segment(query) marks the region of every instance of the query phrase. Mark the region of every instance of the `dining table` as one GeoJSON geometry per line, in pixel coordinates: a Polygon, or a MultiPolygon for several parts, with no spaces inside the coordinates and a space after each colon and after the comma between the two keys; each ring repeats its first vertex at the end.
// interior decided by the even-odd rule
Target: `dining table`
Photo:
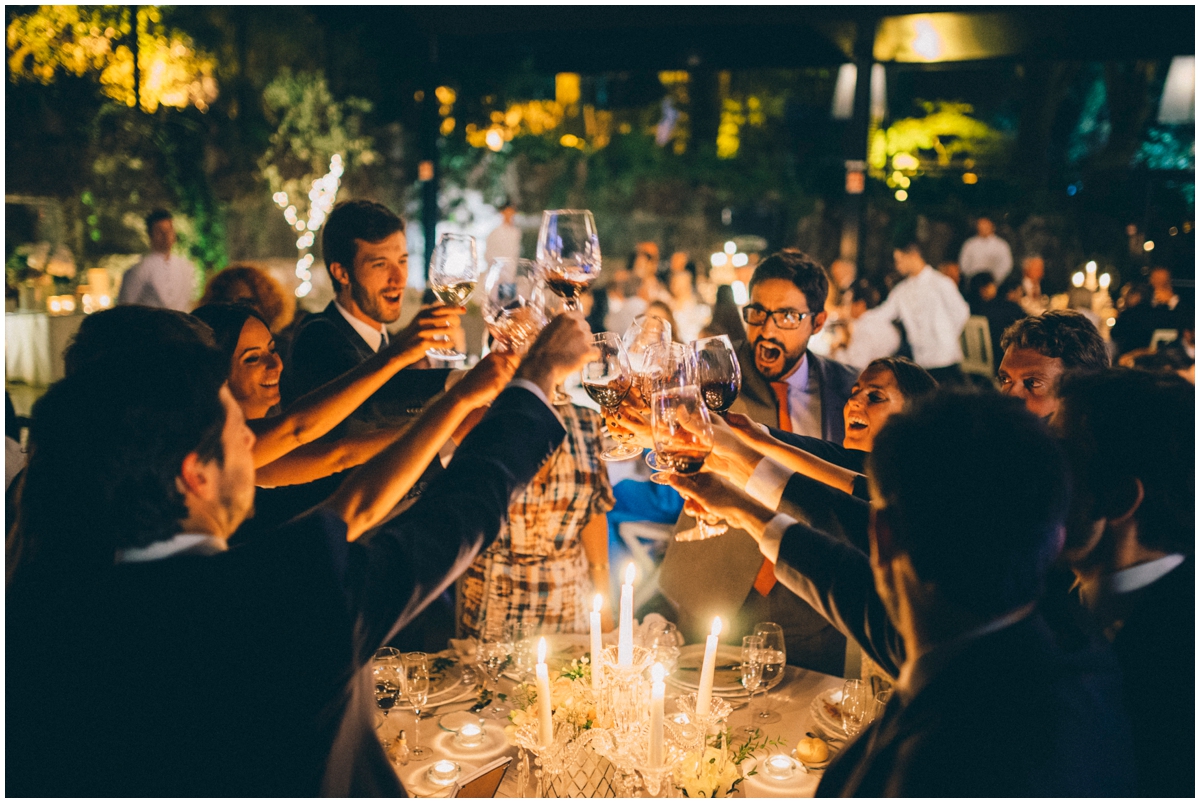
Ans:
{"type": "MultiPolygon", "coordinates": [[[[528,790],[517,788],[517,747],[507,742],[504,729],[509,719],[491,718],[482,713],[476,671],[470,664],[470,656],[456,655],[465,677],[441,695],[432,695],[421,716],[419,744],[427,750],[426,755],[393,765],[411,797],[450,797],[454,786],[430,781],[431,768],[438,762],[454,762],[461,777],[505,755],[514,757],[495,797],[520,797],[534,794],[533,782],[528,790]],[[466,722],[480,725],[483,737],[479,745],[462,747],[456,733],[466,722]]],[[[789,665],[765,699],[761,693],[752,700],[743,692],[726,696],[733,709],[725,724],[737,735],[742,727],[752,725],[762,731],[759,740],[770,742],[742,765],[744,775],[775,754],[790,755],[805,734],[816,733],[827,739],[834,752],[844,745],[845,734],[833,733],[828,719],[818,720],[819,696],[840,695],[844,679],[789,665]],[[781,715],[777,721],[759,724],[756,714],[765,706],[781,715]]],[[[746,776],[735,792],[736,797],[814,797],[824,767],[809,769],[794,761],[795,770],[787,780],[777,780],[760,771],[746,776]]],[[[412,708],[402,702],[387,713],[377,712],[377,734],[385,748],[391,747],[403,728],[410,748],[415,744],[416,724],[412,708]]],[[[560,635],[553,637],[554,650],[562,661],[581,656],[587,649],[587,636],[560,635]]],[[[685,673],[678,670],[666,679],[666,713],[669,718],[677,711],[676,699],[694,689],[686,682],[685,673]]],[[[498,692],[508,695],[518,683],[518,675],[507,671],[500,679],[498,692]]],[[[726,661],[738,648],[723,646],[721,659],[726,661]]],[[[454,648],[440,654],[447,660],[456,660],[454,648]]],[[[601,784],[599,796],[612,796],[611,788],[601,784]]]]}

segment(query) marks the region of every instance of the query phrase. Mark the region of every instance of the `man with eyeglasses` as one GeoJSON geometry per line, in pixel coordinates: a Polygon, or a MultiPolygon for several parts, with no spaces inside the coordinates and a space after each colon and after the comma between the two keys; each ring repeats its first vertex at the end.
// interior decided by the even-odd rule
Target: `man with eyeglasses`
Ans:
{"type": "MultiPolygon", "coordinates": [[[[743,310],[748,339],[737,347],[742,370],[742,389],[731,409],[769,427],[841,443],[845,433],[842,411],[858,374],[853,368],[808,352],[809,338],[823,327],[829,282],[825,269],[799,250],[788,249],[767,257],[756,268],[750,282],[750,302],[743,310]]],[[[784,628],[788,663],[840,676],[845,666],[846,638],[792,592],[776,584],[772,563],[764,561],[752,538],[743,531],[731,529],[725,536],[700,542],[670,542],[658,581],[663,594],[672,604],[686,635],[693,638],[707,632],[714,615],[734,616],[731,637],[760,621],[773,620],[784,628]]]]}

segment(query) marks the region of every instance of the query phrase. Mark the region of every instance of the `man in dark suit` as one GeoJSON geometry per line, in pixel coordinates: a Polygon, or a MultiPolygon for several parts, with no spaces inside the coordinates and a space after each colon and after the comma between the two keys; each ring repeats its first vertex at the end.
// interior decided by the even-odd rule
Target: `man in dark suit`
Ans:
{"type": "MultiPolygon", "coordinates": [[[[153,375],[138,366],[104,363],[84,369],[53,387],[35,408],[33,439],[36,449],[24,483],[17,534],[9,543],[6,619],[6,790],[17,796],[396,796],[404,793],[373,732],[374,702],[369,665],[371,654],[449,584],[496,536],[511,500],[560,444],[565,431],[545,397],[554,385],[592,356],[589,331],[581,316],[563,315],[549,325],[447,468],[414,506],[365,537],[405,491],[392,480],[406,456],[394,446],[364,465],[327,502],[250,544],[227,550],[225,542],[254,504],[253,438],[224,383],[229,363],[200,341],[161,349],[153,375]],[[85,407],[107,422],[98,432],[78,411],[85,407]]],[[[435,404],[453,404],[457,415],[494,397],[517,366],[499,354],[484,361],[435,404]]]]}
{"type": "MultiPolygon", "coordinates": [[[[322,229],[322,251],[337,296],[322,312],[307,317],[297,331],[282,379],[282,397],[285,405],[357,366],[389,342],[386,326],[398,320],[408,276],[408,259],[404,220],[379,203],[355,199],[337,204],[322,229]]],[[[407,424],[433,396],[444,390],[448,369],[404,369],[326,437],[333,439],[362,431],[407,424]]],[[[459,308],[424,307],[407,329],[395,335],[400,338],[435,320],[445,327],[447,339],[452,342],[459,330],[459,308]]]]}
{"type": "Polygon", "coordinates": [[[1050,310],[1040,315],[1023,318],[1006,329],[1000,341],[1004,355],[998,367],[999,390],[1002,394],[1021,399],[1029,411],[1048,421],[1058,407],[1058,386],[1060,378],[1068,371],[1102,371],[1110,367],[1107,347],[1095,326],[1080,312],[1073,310],[1050,310]]]}
{"type": "MultiPolygon", "coordinates": [[[[742,312],[747,325],[747,340],[737,351],[742,368],[742,389],[731,409],[771,427],[841,443],[844,437],[843,409],[858,375],[856,370],[807,351],[808,339],[824,326],[828,279],[824,268],[800,251],[788,249],[767,257],[756,268],[750,283],[750,302],[742,312]]],[[[770,562],[764,561],[752,538],[733,529],[719,538],[695,542],[672,542],[666,551],[658,581],[664,597],[670,602],[685,633],[694,639],[705,633],[715,614],[734,618],[728,637],[734,639],[760,621],[774,621],[784,628],[789,663],[833,674],[844,672],[845,638],[787,589],[776,585],[770,562]]],[[[677,527],[692,526],[686,515],[677,527]]]]}
{"type": "Polygon", "coordinates": [[[1114,368],[1100,373],[1066,376],[1059,390],[1061,401],[1054,420],[1074,469],[1074,496],[1064,555],[1073,570],[1084,606],[1111,644],[1123,671],[1126,700],[1133,731],[1133,751],[1138,770],[1138,794],[1145,797],[1193,797],[1195,793],[1195,576],[1193,552],[1195,540],[1195,386],[1173,375],[1114,368]],[[1168,699],[1148,704],[1146,681],[1168,675],[1174,679],[1168,699]]]}
{"type": "Polygon", "coordinates": [[[1099,642],[1064,648],[1036,608],[1044,579],[1061,546],[1069,499],[1066,460],[1043,424],[1014,402],[995,395],[971,395],[944,391],[891,418],[876,438],[869,462],[872,502],[869,555],[761,505],[731,485],[710,475],[671,478],[690,501],[743,527],[758,540],[764,556],[776,560],[780,578],[898,677],[895,693],[880,717],[838,755],[818,787],[818,795],[932,797],[1123,796],[1133,792],[1133,771],[1117,671],[1111,653],[1099,642]]]}

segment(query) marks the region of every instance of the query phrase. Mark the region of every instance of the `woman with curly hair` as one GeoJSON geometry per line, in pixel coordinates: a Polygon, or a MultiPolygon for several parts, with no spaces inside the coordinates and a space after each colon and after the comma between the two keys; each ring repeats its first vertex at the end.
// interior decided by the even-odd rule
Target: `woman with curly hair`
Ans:
{"type": "Polygon", "coordinates": [[[277,334],[291,323],[295,314],[295,299],[269,273],[263,266],[249,262],[238,262],[230,265],[210,278],[198,306],[203,306],[214,303],[237,303],[251,305],[267,324],[272,334],[277,334]]]}

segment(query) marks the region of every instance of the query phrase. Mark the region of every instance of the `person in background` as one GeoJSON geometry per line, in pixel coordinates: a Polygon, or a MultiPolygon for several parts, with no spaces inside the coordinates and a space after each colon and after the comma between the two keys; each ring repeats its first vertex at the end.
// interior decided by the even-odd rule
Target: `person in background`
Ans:
{"type": "Polygon", "coordinates": [[[969,306],[972,315],[984,315],[984,305],[997,297],[997,283],[990,272],[981,272],[970,279],[966,296],[969,306]]]}
{"type": "Polygon", "coordinates": [[[728,285],[722,285],[717,288],[716,297],[709,323],[701,331],[701,337],[709,337],[719,335],[727,335],[736,346],[746,340],[746,330],[737,304],[734,298],[732,287],[728,285]]]}
{"type": "Polygon", "coordinates": [[[271,333],[276,335],[290,325],[295,314],[296,305],[294,295],[288,293],[262,266],[249,262],[232,264],[212,276],[208,281],[198,307],[216,303],[242,303],[251,305],[267,324],[271,333]]]}
{"type": "Polygon", "coordinates": [[[992,220],[986,216],[980,216],[976,222],[976,235],[966,240],[960,252],[959,263],[962,276],[968,280],[982,271],[988,271],[993,275],[998,283],[1003,281],[1012,270],[1013,260],[1011,249],[1007,242],[995,234],[995,226],[992,220]]]}
{"type": "Polygon", "coordinates": [[[184,257],[172,254],[176,236],[171,213],[162,209],[155,209],[144,219],[152,250],[123,275],[117,301],[118,304],[137,304],[186,312],[192,307],[196,292],[196,267],[184,257]]]}
{"type": "Polygon", "coordinates": [[[1133,732],[1133,755],[1138,771],[1138,796],[1149,798],[1195,796],[1195,387],[1175,376],[1121,368],[1098,372],[1066,375],[1059,390],[1060,405],[1051,423],[1060,434],[1073,470],[1073,496],[1063,556],[1074,574],[1078,594],[1096,626],[1112,644],[1124,678],[1125,697],[1133,732]],[[1168,671],[1177,678],[1170,705],[1145,705],[1145,680],[1168,671]]]}
{"type": "Polygon", "coordinates": [[[983,303],[980,314],[987,318],[993,353],[993,366],[999,367],[1004,355],[1004,349],[1001,345],[1004,333],[1013,324],[1026,317],[1026,312],[1019,302],[1023,296],[1019,278],[1010,275],[1002,284],[998,292],[993,287],[992,298],[983,303]]]}
{"type": "Polygon", "coordinates": [[[593,327],[593,332],[611,331],[623,334],[638,316],[646,312],[647,302],[637,295],[642,282],[634,272],[641,258],[636,252],[631,254],[626,266],[617,268],[605,286],[603,291],[606,296],[606,310],[603,324],[599,328],[593,327]]]}
{"type": "Polygon", "coordinates": [[[850,299],[846,295],[852,295],[852,289],[857,277],[857,266],[853,260],[838,258],[829,265],[830,287],[830,298],[832,305],[840,309],[847,309],[850,299]]]}
{"type": "Polygon", "coordinates": [[[867,279],[856,281],[851,291],[853,296],[850,306],[850,320],[846,328],[846,342],[834,349],[830,356],[843,364],[860,369],[877,359],[894,355],[900,347],[901,340],[899,331],[889,316],[879,312],[880,292],[867,279]]]}
{"type": "Polygon", "coordinates": [[[504,198],[498,206],[503,220],[488,236],[485,242],[485,264],[490,264],[497,258],[519,259],[521,254],[521,230],[513,223],[517,210],[516,205],[510,199],[504,198]]]}
{"type": "Polygon", "coordinates": [[[1159,266],[1153,268],[1150,272],[1148,280],[1153,292],[1150,299],[1151,307],[1156,308],[1165,308],[1170,311],[1174,311],[1179,302],[1179,296],[1174,292],[1171,274],[1167,268],[1159,266]]]}
{"type": "Polygon", "coordinates": [[[1034,315],[1042,314],[1048,307],[1048,299],[1042,289],[1042,282],[1045,272],[1044,259],[1039,255],[1027,255],[1022,260],[1022,276],[1021,285],[1023,292],[1020,302],[1027,314],[1034,315]]]}
{"type": "Polygon", "coordinates": [[[954,283],[927,264],[916,241],[910,240],[894,250],[895,267],[905,278],[894,287],[880,306],[878,315],[902,323],[913,354],[913,361],[927,370],[941,384],[954,384],[962,381],[961,362],[963,358],[960,341],[960,336],[971,310],[954,283]]]}
{"type": "MultiPolygon", "coordinates": [[[[937,268],[938,272],[946,276],[954,282],[956,287],[961,287],[962,280],[961,267],[957,262],[949,261],[943,261],[938,264],[937,268]]],[[[977,276],[982,274],[976,274],[977,276]]]]}
{"type": "Polygon", "coordinates": [[[672,340],[677,343],[686,343],[691,341],[683,339],[677,323],[669,305],[661,301],[654,301],[647,308],[646,315],[649,317],[657,317],[671,326],[672,340]]]}
{"type": "Polygon", "coordinates": [[[1051,310],[1041,315],[1022,318],[1005,331],[999,342],[1005,353],[999,365],[998,376],[1001,394],[1021,399],[1029,411],[1046,420],[1055,413],[1059,405],[1059,381],[1068,370],[1097,371],[1109,368],[1108,348],[1094,325],[1084,315],[1072,310],[1051,310]]]}
{"type": "Polygon", "coordinates": [[[671,300],[670,305],[675,319],[680,327],[679,338],[681,342],[689,342],[698,338],[701,330],[708,322],[711,316],[711,310],[697,298],[693,273],[685,269],[671,272],[668,277],[671,300]]]}
{"type": "Polygon", "coordinates": [[[1115,323],[1109,331],[1118,356],[1134,350],[1148,348],[1154,331],[1162,317],[1152,308],[1150,300],[1153,292],[1149,285],[1139,282],[1130,282],[1123,287],[1118,302],[1119,312],[1115,323]]]}

